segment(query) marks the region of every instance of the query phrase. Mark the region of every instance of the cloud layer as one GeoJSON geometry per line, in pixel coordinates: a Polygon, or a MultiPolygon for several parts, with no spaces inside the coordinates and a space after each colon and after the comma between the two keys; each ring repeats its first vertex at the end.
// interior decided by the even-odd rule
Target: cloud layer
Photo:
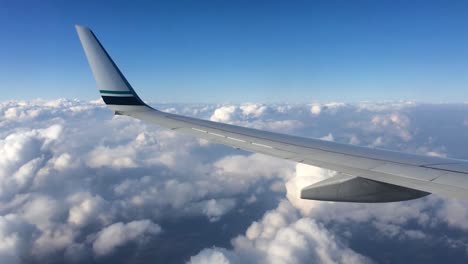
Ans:
{"type": "MultiPolygon", "coordinates": [[[[457,259],[466,259],[468,250],[468,203],[434,196],[409,202],[375,205],[305,201],[297,198],[300,189],[319,180],[332,176],[335,172],[236,150],[172,132],[128,117],[115,116],[98,101],[60,100],[11,101],[0,103],[0,262],[13,263],[49,261],[53,263],[92,261],[103,263],[133,260],[148,261],[156,256],[169,256],[169,251],[184,248],[186,254],[170,255],[173,262],[188,261],[194,263],[352,263],[397,261],[399,256],[380,255],[372,252],[390,245],[402,252],[415,249],[420,244],[426,245],[413,257],[448,252],[457,259]],[[195,238],[188,239],[181,230],[189,227],[195,238]],[[174,243],[175,249],[163,247],[168,243],[174,243]],[[366,250],[366,245],[373,245],[374,251],[366,250]],[[173,241],[171,237],[185,238],[173,241]]],[[[424,154],[468,158],[468,151],[460,142],[468,142],[468,105],[427,105],[408,102],[350,104],[334,103],[290,105],[279,104],[201,105],[159,105],[162,110],[246,126],[367,146],[377,146],[424,154]]]]}

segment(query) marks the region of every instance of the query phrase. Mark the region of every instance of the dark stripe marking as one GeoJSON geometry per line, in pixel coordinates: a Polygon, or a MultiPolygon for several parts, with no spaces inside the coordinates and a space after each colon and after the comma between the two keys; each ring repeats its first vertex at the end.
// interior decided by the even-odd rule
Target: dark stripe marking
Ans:
{"type": "Polygon", "coordinates": [[[130,91],[120,91],[104,90],[99,90],[101,94],[102,93],[115,94],[127,94],[132,95],[132,92],[130,91]]]}
{"type": "Polygon", "coordinates": [[[113,105],[145,105],[137,98],[132,96],[128,97],[107,96],[106,96],[102,96],[103,99],[106,104],[113,105]]]}

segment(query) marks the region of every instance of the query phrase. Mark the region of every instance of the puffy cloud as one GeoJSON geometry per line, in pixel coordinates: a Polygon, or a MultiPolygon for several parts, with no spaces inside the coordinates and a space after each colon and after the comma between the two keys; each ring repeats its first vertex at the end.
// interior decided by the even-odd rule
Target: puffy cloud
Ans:
{"type": "Polygon", "coordinates": [[[368,143],[368,145],[375,146],[394,146],[402,142],[406,144],[412,140],[414,136],[418,131],[414,127],[408,115],[400,112],[392,112],[388,113],[383,111],[378,112],[362,113],[362,117],[368,117],[368,120],[352,120],[347,123],[347,127],[352,129],[354,133],[356,129],[364,133],[364,138],[368,143]]]}
{"type": "Polygon", "coordinates": [[[93,221],[99,220],[105,224],[109,222],[111,217],[105,213],[108,212],[108,203],[98,195],[93,196],[89,193],[75,193],[68,198],[71,205],[68,214],[68,223],[77,226],[83,226],[93,221]]]}
{"type": "Polygon", "coordinates": [[[95,254],[99,256],[106,255],[112,252],[114,249],[127,243],[133,241],[140,239],[147,234],[153,235],[161,232],[161,228],[156,224],[148,220],[141,220],[137,221],[133,221],[125,224],[121,222],[113,224],[105,228],[98,233],[96,239],[93,244],[93,250],[95,254]]]}
{"type": "Polygon", "coordinates": [[[243,155],[233,155],[222,158],[214,163],[215,172],[221,176],[219,177],[229,177],[224,179],[227,180],[232,179],[236,181],[253,181],[257,180],[259,176],[268,177],[287,178],[292,176],[294,163],[276,158],[274,158],[261,154],[252,154],[247,156],[243,155]]]}
{"type": "Polygon", "coordinates": [[[240,106],[240,110],[241,110],[243,115],[248,116],[252,116],[257,118],[261,116],[267,109],[267,108],[265,105],[249,103],[250,104],[244,104],[240,106]]]}
{"type": "Polygon", "coordinates": [[[285,108],[291,108],[288,106],[270,106],[259,104],[247,103],[249,104],[242,104],[238,106],[231,105],[219,107],[213,110],[213,113],[210,118],[211,121],[230,123],[238,125],[260,129],[284,132],[290,132],[295,130],[304,126],[302,121],[295,119],[283,119],[285,118],[278,119],[277,114],[284,114],[285,108]]]}
{"type": "Polygon", "coordinates": [[[319,115],[323,112],[331,113],[332,114],[336,114],[337,111],[347,106],[346,104],[339,102],[331,102],[327,103],[321,103],[323,104],[317,103],[313,103],[310,108],[310,113],[311,111],[312,115],[319,115]]]}
{"type": "Polygon", "coordinates": [[[45,157],[48,153],[46,151],[50,145],[60,136],[62,129],[61,125],[53,125],[43,129],[33,129],[29,131],[23,131],[9,134],[4,139],[0,140],[0,155],[3,157],[0,160],[0,197],[7,197],[25,188],[30,185],[35,174],[43,164],[45,157]]]}
{"type": "Polygon", "coordinates": [[[376,115],[372,118],[371,123],[375,129],[380,129],[391,130],[395,132],[399,137],[405,141],[411,140],[412,136],[408,129],[410,122],[409,118],[402,114],[397,113],[393,113],[388,115],[376,115]]]}
{"type": "Polygon", "coordinates": [[[207,217],[208,217],[211,222],[218,221],[222,215],[231,210],[235,205],[235,201],[232,199],[222,199],[214,200],[216,199],[212,199],[205,202],[204,201],[203,207],[203,211],[207,217]]]}
{"type": "Polygon", "coordinates": [[[467,219],[468,215],[468,204],[463,201],[452,199],[446,199],[444,202],[444,206],[437,212],[437,216],[444,222],[451,226],[465,230],[468,230],[468,224],[465,220],[467,219]]]}
{"type": "Polygon", "coordinates": [[[319,115],[321,112],[321,106],[317,104],[313,104],[315,105],[312,105],[311,109],[311,113],[315,115],[319,115]]]}
{"type": "Polygon", "coordinates": [[[282,201],[276,209],[266,213],[262,219],[258,222],[254,222],[248,229],[245,235],[237,237],[233,241],[234,250],[230,251],[222,249],[214,249],[201,251],[199,254],[191,259],[191,263],[216,263],[211,261],[219,260],[228,263],[308,263],[312,262],[323,263],[365,263],[370,261],[363,256],[346,247],[332,235],[328,233],[324,227],[318,224],[313,219],[300,218],[296,210],[286,201],[282,201]]]}
{"type": "Polygon", "coordinates": [[[24,221],[25,220],[31,224],[35,225],[38,229],[42,230],[46,230],[53,226],[55,221],[59,216],[60,206],[58,202],[50,197],[39,195],[41,196],[33,196],[22,206],[21,210],[24,221]]]}
{"type": "Polygon", "coordinates": [[[73,229],[68,226],[64,225],[58,225],[51,228],[43,230],[35,241],[32,250],[33,255],[40,258],[46,258],[50,255],[57,252],[65,249],[72,244],[75,238],[75,233],[73,229]]]}
{"type": "Polygon", "coordinates": [[[93,168],[105,167],[120,168],[133,168],[137,166],[135,161],[136,155],[135,149],[131,147],[127,146],[120,146],[113,148],[108,147],[104,146],[98,146],[88,155],[87,160],[87,165],[93,168]]]}
{"type": "MultiPolygon", "coordinates": [[[[218,221],[225,214],[235,208],[236,200],[222,194],[223,180],[213,169],[214,163],[204,163],[192,158],[190,152],[203,151],[203,147],[195,139],[157,128],[147,129],[146,124],[134,119],[123,117],[113,117],[100,103],[63,100],[50,101],[12,102],[0,105],[3,117],[0,123],[0,151],[3,157],[0,161],[0,211],[3,216],[22,224],[15,233],[4,233],[3,239],[8,252],[0,252],[0,259],[23,259],[46,258],[63,254],[65,258],[80,259],[91,251],[112,253],[112,248],[143,235],[155,235],[159,226],[153,222],[133,222],[139,218],[151,217],[155,220],[168,216],[204,216],[210,221],[218,221]],[[103,243],[112,230],[119,234],[115,245],[103,243]],[[168,205],[173,208],[172,213],[164,210],[168,205]],[[112,223],[130,223],[111,227],[112,223]],[[89,240],[93,237],[99,237],[96,243],[89,240]],[[111,229],[98,231],[107,225],[111,229]],[[197,179],[192,183],[189,178],[197,179]],[[13,112],[17,117],[12,119],[13,112]],[[139,172],[132,171],[139,168],[139,172]]],[[[231,193],[245,192],[249,186],[243,185],[231,193]]]]}
{"type": "MultiPolygon", "coordinates": [[[[355,238],[363,228],[377,235],[375,239],[400,250],[406,250],[405,243],[418,240],[433,241],[441,232],[455,230],[463,236],[467,229],[465,224],[468,208],[464,202],[431,196],[415,201],[380,205],[352,204],[299,200],[298,193],[303,187],[336,174],[331,171],[257,154],[252,154],[205,142],[131,118],[113,115],[99,100],[90,102],[60,99],[0,102],[0,235],[0,262],[8,263],[49,261],[54,262],[103,262],[119,256],[119,247],[131,252],[150,243],[162,243],[156,237],[168,235],[164,241],[177,236],[181,227],[198,224],[193,237],[203,237],[203,241],[177,240],[184,252],[201,252],[192,258],[186,253],[178,253],[175,261],[244,263],[249,262],[309,262],[313,260],[324,262],[368,261],[364,256],[373,252],[354,249],[355,238]],[[232,249],[222,249],[232,238],[232,249]],[[216,239],[204,234],[221,234],[216,239]]],[[[246,126],[313,137],[325,136],[335,141],[366,145],[378,145],[432,155],[464,156],[465,147],[451,139],[462,138],[467,132],[458,115],[452,115],[450,106],[422,105],[403,103],[373,105],[367,102],[364,107],[358,104],[317,104],[321,115],[311,115],[311,105],[266,104],[214,105],[161,105],[161,109],[246,126]],[[441,120],[459,125],[448,132],[442,126],[434,126],[441,120]],[[424,120],[428,109],[442,114],[424,120]]],[[[445,247],[438,246],[438,250],[452,250],[451,244],[461,249],[466,242],[446,232],[445,247]]],[[[375,243],[373,239],[361,239],[359,243],[375,243]]],[[[136,261],[144,261],[146,257],[133,255],[136,261]]],[[[163,252],[148,250],[156,254],[163,252]]]]}
{"type": "Polygon", "coordinates": [[[190,258],[190,263],[193,264],[206,264],[210,263],[225,264],[238,264],[242,263],[237,255],[225,249],[221,248],[211,248],[209,249],[205,249],[203,250],[198,254],[190,258]]]}
{"type": "Polygon", "coordinates": [[[28,239],[24,236],[29,232],[33,230],[33,227],[24,222],[20,217],[14,214],[9,214],[0,216],[0,262],[5,263],[20,263],[23,258],[28,255],[28,248],[30,247],[28,239]]]}
{"type": "Polygon", "coordinates": [[[231,106],[233,105],[229,106],[223,106],[215,110],[213,114],[210,119],[211,121],[222,122],[230,122],[233,114],[236,110],[237,109],[236,106],[231,106]]]}

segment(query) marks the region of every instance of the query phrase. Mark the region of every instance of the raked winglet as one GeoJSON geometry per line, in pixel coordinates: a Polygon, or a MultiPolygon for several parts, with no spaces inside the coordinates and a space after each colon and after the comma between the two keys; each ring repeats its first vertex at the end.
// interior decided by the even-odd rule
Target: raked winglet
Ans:
{"type": "Polygon", "coordinates": [[[76,24],[76,29],[83,48],[92,71],[101,95],[105,103],[116,112],[129,110],[134,111],[147,107],[145,103],[141,100],[111,58],[94,34],[90,29],[76,24]]]}

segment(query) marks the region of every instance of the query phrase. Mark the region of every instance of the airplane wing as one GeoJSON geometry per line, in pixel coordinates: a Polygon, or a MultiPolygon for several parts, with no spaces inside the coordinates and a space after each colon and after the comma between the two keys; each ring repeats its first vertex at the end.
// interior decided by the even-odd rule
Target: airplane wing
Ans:
{"type": "Polygon", "coordinates": [[[299,137],[237,126],[163,112],[150,107],[140,99],[91,30],[81,26],[76,26],[79,37],[104,102],[118,115],[125,115],[156,124],[180,132],[236,148],[320,167],[340,172],[337,176],[304,188],[301,192],[301,198],[332,201],[363,202],[387,202],[407,200],[422,197],[431,193],[458,198],[468,198],[468,161],[456,159],[433,157],[339,143],[309,138],[299,137]]]}

